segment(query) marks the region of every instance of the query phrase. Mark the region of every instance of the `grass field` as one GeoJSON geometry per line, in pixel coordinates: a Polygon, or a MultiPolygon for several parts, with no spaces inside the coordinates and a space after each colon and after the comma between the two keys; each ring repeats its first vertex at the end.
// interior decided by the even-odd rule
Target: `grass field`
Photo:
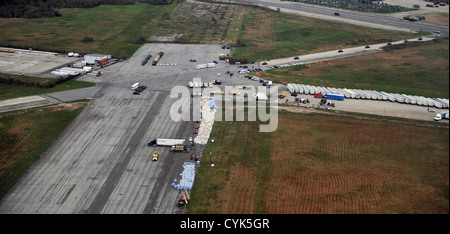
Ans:
{"type": "Polygon", "coordinates": [[[153,35],[158,37],[165,36],[170,36],[176,34],[180,35],[180,37],[173,41],[180,43],[207,44],[231,44],[236,42],[242,23],[242,18],[249,10],[248,8],[239,6],[229,5],[221,5],[185,2],[180,4],[168,20],[161,24],[153,35]]]}
{"type": "Polygon", "coordinates": [[[239,213],[251,214],[256,213],[279,214],[289,213],[306,214],[344,214],[449,213],[449,199],[449,156],[449,133],[448,128],[425,127],[381,121],[315,114],[299,114],[280,112],[278,129],[272,133],[258,133],[259,122],[215,122],[211,138],[216,142],[208,144],[205,148],[187,212],[191,214],[218,213],[239,213]],[[209,167],[212,162],[216,167],[209,167]]]}
{"type": "Polygon", "coordinates": [[[434,97],[449,98],[449,45],[448,38],[435,41],[417,44],[408,44],[412,45],[406,48],[380,53],[342,59],[320,63],[296,66],[269,70],[261,74],[260,78],[267,78],[278,83],[301,83],[310,85],[343,88],[368,89],[396,93],[400,93],[430,97],[434,97]]]}
{"type": "Polygon", "coordinates": [[[31,109],[0,114],[0,198],[6,193],[26,171],[47,149],[73,120],[87,105],[87,101],[66,103],[53,106],[31,109]]]}
{"type": "Polygon", "coordinates": [[[251,61],[258,61],[288,57],[305,54],[334,50],[361,45],[406,39],[413,36],[411,34],[403,33],[398,33],[334,22],[303,17],[295,15],[257,10],[252,10],[251,13],[245,15],[244,23],[239,38],[240,42],[246,46],[233,48],[232,57],[247,58],[251,61]]]}
{"type": "MultiPolygon", "coordinates": [[[[95,83],[86,82],[73,80],[69,80],[59,84],[51,88],[28,87],[24,86],[12,85],[0,84],[0,100],[4,100],[14,98],[41,94],[62,91],[73,89],[83,88],[95,86],[95,83]]],[[[11,78],[14,79],[18,79],[26,83],[39,83],[44,84],[50,81],[54,81],[54,79],[34,77],[26,77],[4,74],[0,74],[0,76],[5,77],[5,79],[11,78]]]]}
{"type": "Polygon", "coordinates": [[[59,51],[85,53],[99,53],[110,54],[116,57],[130,57],[141,45],[132,43],[142,36],[148,39],[161,22],[165,20],[166,13],[171,13],[178,4],[160,6],[139,3],[131,5],[102,5],[97,7],[80,9],[76,8],[66,9],[61,9],[59,12],[64,16],[49,18],[34,18],[36,19],[24,18],[0,19],[0,31],[9,32],[0,34],[0,45],[7,46],[13,46],[50,51],[59,51]],[[83,42],[85,36],[93,38],[93,42],[83,42]]]}

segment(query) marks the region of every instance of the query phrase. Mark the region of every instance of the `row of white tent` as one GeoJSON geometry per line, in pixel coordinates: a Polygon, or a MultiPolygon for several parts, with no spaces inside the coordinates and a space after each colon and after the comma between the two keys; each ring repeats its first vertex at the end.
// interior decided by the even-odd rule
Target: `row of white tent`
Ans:
{"type": "Polygon", "coordinates": [[[417,96],[394,93],[388,93],[381,91],[369,90],[338,88],[306,85],[302,84],[297,84],[291,83],[287,85],[287,87],[290,93],[305,94],[315,95],[319,93],[324,94],[335,94],[342,95],[346,98],[357,99],[362,99],[379,100],[395,102],[410,104],[433,107],[442,108],[449,108],[449,99],[439,98],[429,98],[421,96],[417,96]]]}
{"type": "Polygon", "coordinates": [[[52,71],[51,74],[52,74],[58,78],[66,78],[70,76],[73,76],[82,75],[92,71],[92,67],[84,66],[86,67],[81,68],[77,68],[65,67],[52,71]]]}

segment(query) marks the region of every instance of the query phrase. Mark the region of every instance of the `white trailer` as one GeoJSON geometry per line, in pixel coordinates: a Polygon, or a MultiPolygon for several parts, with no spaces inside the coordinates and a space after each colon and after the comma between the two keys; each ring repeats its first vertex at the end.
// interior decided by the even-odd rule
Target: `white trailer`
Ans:
{"type": "Polygon", "coordinates": [[[432,98],[434,101],[435,106],[438,108],[444,108],[444,106],[442,102],[438,99],[436,98],[432,98]]]}
{"type": "Polygon", "coordinates": [[[349,90],[346,89],[340,89],[340,91],[344,94],[345,98],[351,98],[351,93],[347,91],[349,90]]]}
{"type": "Polygon", "coordinates": [[[435,107],[435,103],[433,99],[429,98],[426,98],[426,99],[428,102],[428,106],[433,107],[435,107]]]}
{"type": "Polygon", "coordinates": [[[418,96],[412,96],[414,97],[416,101],[416,105],[418,105],[422,106],[423,104],[423,98],[418,96]]]}
{"type": "Polygon", "coordinates": [[[304,94],[309,94],[309,88],[305,85],[301,84],[303,85],[300,85],[304,92],[304,94]]]}
{"type": "Polygon", "coordinates": [[[295,92],[299,94],[303,93],[303,91],[302,87],[298,84],[294,84],[294,86],[295,92]]]}
{"type": "Polygon", "coordinates": [[[166,139],[158,138],[153,140],[148,143],[148,146],[168,146],[183,145],[185,144],[185,140],[183,139],[166,139]]]}
{"type": "Polygon", "coordinates": [[[355,93],[351,90],[349,89],[344,89],[346,88],[342,89],[347,92],[348,94],[349,92],[349,98],[356,98],[356,97],[355,93]]]}
{"type": "Polygon", "coordinates": [[[402,94],[399,94],[404,98],[404,102],[408,104],[412,103],[411,102],[411,99],[406,95],[402,94]]]}
{"type": "Polygon", "coordinates": [[[295,92],[295,88],[294,88],[293,84],[289,84],[291,83],[287,84],[287,89],[288,89],[290,93],[294,93],[295,92]]]}
{"type": "Polygon", "coordinates": [[[439,98],[434,98],[434,100],[441,103],[442,104],[442,108],[449,108],[449,105],[448,100],[443,99],[439,98]]]}

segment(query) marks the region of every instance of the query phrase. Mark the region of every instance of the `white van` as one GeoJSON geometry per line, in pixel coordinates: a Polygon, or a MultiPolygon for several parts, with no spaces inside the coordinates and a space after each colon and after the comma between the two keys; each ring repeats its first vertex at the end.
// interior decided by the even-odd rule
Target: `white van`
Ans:
{"type": "Polygon", "coordinates": [[[131,88],[133,90],[138,88],[140,84],[138,83],[136,83],[132,85],[131,88]]]}

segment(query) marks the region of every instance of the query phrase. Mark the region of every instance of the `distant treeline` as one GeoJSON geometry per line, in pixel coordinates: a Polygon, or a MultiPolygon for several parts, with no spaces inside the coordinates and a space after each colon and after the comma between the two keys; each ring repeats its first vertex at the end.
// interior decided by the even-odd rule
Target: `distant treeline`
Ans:
{"type": "Polygon", "coordinates": [[[4,1],[0,1],[0,17],[5,18],[19,18],[23,17],[30,18],[47,17],[62,16],[58,10],[62,8],[89,8],[101,5],[101,4],[118,5],[122,5],[133,4],[137,2],[142,2],[157,5],[164,5],[171,4],[173,0],[6,0],[4,1]]]}

